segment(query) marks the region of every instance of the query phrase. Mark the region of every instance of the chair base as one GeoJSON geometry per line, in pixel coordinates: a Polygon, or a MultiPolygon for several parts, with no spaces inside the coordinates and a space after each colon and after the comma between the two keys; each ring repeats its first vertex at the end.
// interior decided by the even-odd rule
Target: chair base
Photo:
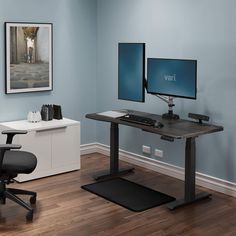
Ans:
{"type": "Polygon", "coordinates": [[[5,204],[6,203],[6,199],[9,199],[23,207],[28,210],[28,212],[26,216],[27,221],[32,221],[33,219],[33,211],[34,211],[32,207],[17,196],[15,195],[30,195],[30,202],[31,204],[35,204],[37,195],[36,192],[29,191],[25,190],[9,188],[4,188],[0,190],[0,202],[1,204],[5,204]]]}

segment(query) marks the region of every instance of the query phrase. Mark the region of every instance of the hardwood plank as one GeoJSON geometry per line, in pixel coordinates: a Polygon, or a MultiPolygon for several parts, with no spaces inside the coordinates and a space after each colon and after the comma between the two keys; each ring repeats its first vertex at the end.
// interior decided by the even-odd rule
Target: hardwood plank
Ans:
{"type": "MultiPolygon", "coordinates": [[[[208,235],[235,235],[236,229],[236,198],[230,197],[210,190],[206,190],[213,194],[212,200],[204,201],[171,211],[164,206],[156,207],[140,213],[133,212],[88,192],[80,188],[82,184],[92,183],[94,172],[109,168],[109,159],[102,155],[96,153],[82,156],[82,170],[18,184],[18,183],[10,184],[13,187],[32,190],[38,192],[38,197],[35,215],[33,223],[26,223],[25,218],[26,211],[23,208],[8,200],[6,205],[0,205],[0,235],[5,236],[50,235],[69,235],[82,236],[86,235],[109,236],[133,235],[137,236],[150,235],[208,235]]],[[[185,184],[181,181],[140,167],[135,166],[135,173],[124,177],[130,180],[160,191],[175,197],[182,197],[185,184]]],[[[121,166],[126,167],[127,163],[121,161],[121,166]]],[[[204,191],[204,188],[198,188],[198,190],[204,191]]]]}

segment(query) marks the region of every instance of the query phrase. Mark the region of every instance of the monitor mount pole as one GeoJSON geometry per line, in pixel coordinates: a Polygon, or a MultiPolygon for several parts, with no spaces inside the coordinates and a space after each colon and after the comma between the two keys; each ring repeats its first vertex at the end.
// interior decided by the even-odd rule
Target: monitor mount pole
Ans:
{"type": "MultiPolygon", "coordinates": [[[[179,119],[179,115],[173,113],[173,106],[175,106],[175,103],[174,105],[173,100],[174,98],[170,96],[164,96],[156,94],[151,94],[154,95],[162,100],[168,104],[168,113],[163,114],[162,117],[164,119],[175,120],[179,119]]],[[[144,86],[146,89],[147,91],[147,81],[145,78],[144,82],[144,86]]]]}
{"type": "Polygon", "coordinates": [[[179,119],[179,115],[173,113],[173,106],[175,106],[175,103],[174,105],[173,100],[174,98],[170,96],[163,96],[156,94],[155,96],[159,98],[168,104],[168,113],[163,114],[162,117],[164,119],[175,120],[179,119]]]}

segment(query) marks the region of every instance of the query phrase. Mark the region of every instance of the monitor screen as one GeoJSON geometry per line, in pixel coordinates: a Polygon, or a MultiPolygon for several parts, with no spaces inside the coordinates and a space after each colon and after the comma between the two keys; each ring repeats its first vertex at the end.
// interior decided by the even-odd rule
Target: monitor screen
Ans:
{"type": "Polygon", "coordinates": [[[196,99],[197,64],[197,60],[173,59],[152,58],[148,58],[147,65],[147,92],[150,93],[169,96],[196,99]]]}
{"type": "Polygon", "coordinates": [[[134,101],[140,102],[144,102],[144,89],[145,73],[145,43],[119,43],[118,48],[118,99],[134,101]]]}

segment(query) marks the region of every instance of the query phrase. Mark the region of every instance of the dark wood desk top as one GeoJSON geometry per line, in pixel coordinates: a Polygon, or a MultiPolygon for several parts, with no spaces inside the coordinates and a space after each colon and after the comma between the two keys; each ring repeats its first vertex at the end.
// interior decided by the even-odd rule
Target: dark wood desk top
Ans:
{"type": "MultiPolygon", "coordinates": [[[[165,126],[161,128],[154,128],[156,127],[142,125],[129,122],[120,120],[119,118],[114,118],[106,116],[101,115],[97,113],[89,114],[86,115],[86,118],[92,119],[100,121],[116,123],[119,124],[133,127],[141,129],[147,132],[154,133],[161,135],[166,136],[177,139],[195,137],[205,134],[223,131],[223,127],[206,123],[202,124],[199,124],[199,123],[195,121],[179,119],[180,120],[170,120],[162,119],[161,115],[152,114],[144,112],[129,110],[128,111],[127,109],[127,113],[132,114],[143,116],[151,118],[160,122],[165,126]]],[[[122,112],[126,111],[126,110],[122,110],[122,112]]]]}

